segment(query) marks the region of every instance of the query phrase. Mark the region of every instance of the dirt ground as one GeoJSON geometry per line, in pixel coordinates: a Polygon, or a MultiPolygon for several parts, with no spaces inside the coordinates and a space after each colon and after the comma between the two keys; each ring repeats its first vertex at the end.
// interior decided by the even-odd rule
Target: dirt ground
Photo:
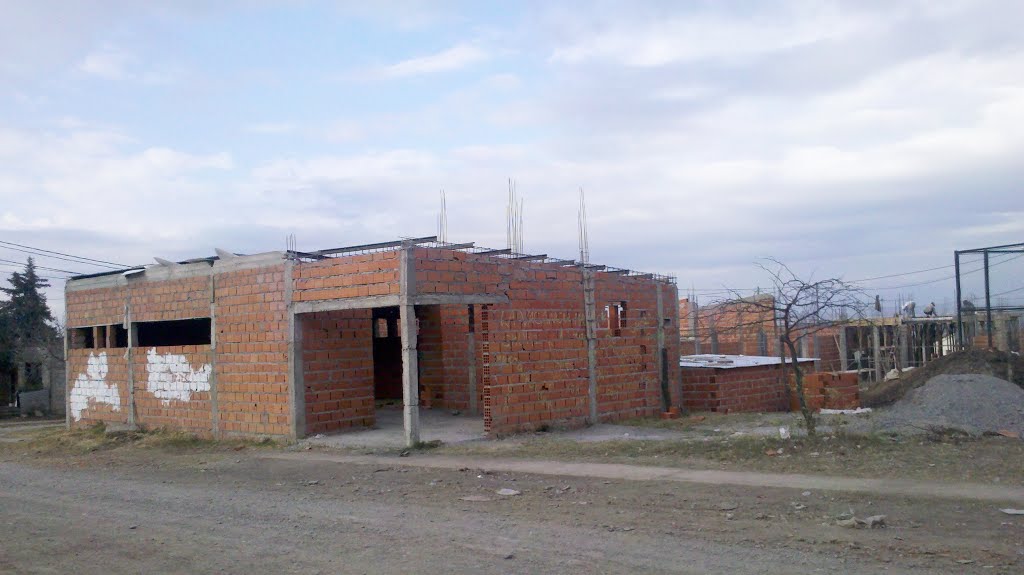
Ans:
{"type": "MultiPolygon", "coordinates": [[[[625,463],[699,469],[748,470],[781,473],[810,473],[856,477],[909,478],[924,480],[973,482],[1024,485],[1024,441],[1000,436],[988,436],[976,439],[954,434],[935,434],[906,437],[881,435],[855,435],[822,433],[815,439],[796,437],[784,440],[778,436],[779,426],[796,431],[799,417],[791,414],[704,414],[699,416],[674,420],[639,420],[630,422],[641,429],[651,427],[674,433],[673,439],[659,440],[614,439],[601,442],[578,442],[569,434],[544,433],[516,436],[505,440],[467,443],[439,447],[438,454],[496,457],[541,458],[574,461],[625,463]]],[[[842,430],[844,416],[821,416],[822,427],[842,430]]],[[[619,426],[623,431],[620,436],[630,433],[630,426],[619,426]]]]}
{"type": "Polygon", "coordinates": [[[566,573],[1020,573],[1024,564],[1024,518],[1001,514],[1001,503],[878,493],[700,484],[486,471],[487,459],[455,469],[418,469],[398,464],[413,458],[437,458],[440,450],[414,453],[410,459],[390,455],[370,465],[326,461],[322,450],[237,442],[214,444],[173,435],[63,433],[59,428],[6,432],[0,446],[0,524],[10,536],[0,548],[0,573],[392,573],[397,572],[566,573]],[[852,510],[857,517],[885,514],[887,528],[853,529],[836,526],[836,520],[852,510]],[[498,496],[499,489],[514,489],[519,495],[498,496]]]}

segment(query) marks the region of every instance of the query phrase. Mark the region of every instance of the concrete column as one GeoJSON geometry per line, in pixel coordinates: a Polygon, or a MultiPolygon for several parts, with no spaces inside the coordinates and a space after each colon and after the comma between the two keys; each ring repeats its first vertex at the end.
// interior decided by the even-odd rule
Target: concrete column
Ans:
{"type": "MultiPolygon", "coordinates": [[[[70,430],[72,421],[72,412],[70,404],[71,392],[69,388],[70,371],[69,366],[70,356],[69,358],[70,338],[67,319],[67,315],[65,312],[64,319],[63,347],[64,353],[64,392],[65,414],[65,427],[70,430]]],[[[65,286],[65,301],[67,301],[67,292],[65,286]]]]}
{"type": "Polygon", "coordinates": [[[594,424],[598,423],[597,384],[597,327],[595,286],[594,271],[585,268],[581,268],[583,288],[585,315],[585,335],[587,343],[588,371],[588,389],[589,423],[594,424]]]}
{"type": "Polygon", "coordinates": [[[901,330],[899,355],[901,368],[909,367],[909,344],[911,333],[911,328],[910,324],[904,324],[898,327],[901,330]]]}
{"type": "Polygon", "coordinates": [[[928,347],[929,328],[929,324],[925,324],[920,327],[921,339],[922,367],[928,363],[928,347]]]}
{"type": "Polygon", "coordinates": [[[412,247],[403,247],[400,253],[400,288],[399,301],[403,371],[402,375],[403,387],[403,408],[405,439],[408,447],[416,447],[420,442],[418,371],[417,344],[417,328],[413,298],[415,294],[415,260],[412,247]]]}
{"type": "Polygon", "coordinates": [[[477,378],[476,375],[476,356],[475,311],[474,306],[471,304],[467,306],[468,310],[467,357],[468,364],[467,368],[468,375],[469,413],[473,415],[479,415],[477,378]]]}
{"type": "Polygon", "coordinates": [[[848,348],[846,326],[841,326],[839,332],[839,343],[840,365],[842,371],[849,371],[848,348]]]}
{"type": "MultiPolygon", "coordinates": [[[[215,438],[220,438],[219,415],[217,376],[217,320],[215,291],[216,289],[216,274],[211,273],[210,278],[210,316],[211,320],[210,324],[211,334],[210,332],[211,351],[210,360],[211,370],[209,378],[210,388],[211,420],[211,435],[215,438]]],[[[289,322],[291,326],[292,316],[289,309],[288,314],[289,322]]],[[[291,352],[289,352],[289,359],[291,359],[291,352]]]]}
{"type": "Polygon", "coordinates": [[[881,352],[881,336],[879,326],[873,326],[872,334],[873,344],[873,356],[874,370],[876,381],[882,381],[884,374],[882,373],[881,352]]]}
{"type": "Polygon", "coordinates": [[[664,308],[662,289],[660,283],[655,282],[655,287],[657,291],[656,306],[657,318],[657,365],[662,396],[662,411],[668,411],[671,406],[671,396],[667,374],[667,359],[665,351],[664,308]]]}
{"type": "Polygon", "coordinates": [[[698,355],[702,353],[701,348],[700,334],[698,332],[699,320],[698,316],[699,312],[699,307],[695,301],[689,303],[690,307],[690,313],[688,314],[689,326],[694,342],[694,354],[698,355]]]}
{"type": "MultiPolygon", "coordinates": [[[[127,348],[125,354],[127,360],[128,378],[128,403],[127,424],[130,429],[136,429],[136,412],[134,359],[136,353],[135,349],[138,345],[138,335],[137,328],[132,319],[131,301],[130,288],[129,294],[126,299],[124,321],[127,331],[127,348]]],[[[108,326],[108,332],[114,327],[108,326]]]]}

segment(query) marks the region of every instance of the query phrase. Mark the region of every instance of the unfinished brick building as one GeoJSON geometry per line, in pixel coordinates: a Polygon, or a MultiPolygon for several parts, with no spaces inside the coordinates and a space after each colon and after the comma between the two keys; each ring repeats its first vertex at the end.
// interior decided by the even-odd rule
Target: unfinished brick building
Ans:
{"type": "Polygon", "coordinates": [[[685,297],[679,301],[681,350],[683,355],[706,354],[725,354],[767,356],[778,355],[776,344],[778,339],[774,314],[769,310],[774,304],[774,298],[769,294],[763,294],[698,308],[697,303],[685,297]]]}
{"type": "Polygon", "coordinates": [[[389,400],[402,402],[407,443],[419,442],[419,406],[461,410],[482,417],[484,432],[492,435],[553,425],[570,426],[655,414],[680,403],[677,290],[672,278],[537,256],[436,242],[434,237],[301,253],[293,251],[248,255],[230,254],[70,279],[66,286],[69,426],[99,421],[130,426],[176,428],[207,436],[256,435],[291,437],[374,425],[377,403],[389,400]]]}

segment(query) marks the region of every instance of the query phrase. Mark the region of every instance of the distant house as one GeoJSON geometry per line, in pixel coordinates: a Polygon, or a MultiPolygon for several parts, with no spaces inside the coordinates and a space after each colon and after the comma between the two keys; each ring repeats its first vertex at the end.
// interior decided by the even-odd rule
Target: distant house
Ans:
{"type": "Polygon", "coordinates": [[[41,413],[61,415],[65,414],[65,366],[63,352],[58,343],[49,347],[43,346],[30,347],[17,353],[10,369],[0,371],[0,413],[9,415],[41,413]]]}

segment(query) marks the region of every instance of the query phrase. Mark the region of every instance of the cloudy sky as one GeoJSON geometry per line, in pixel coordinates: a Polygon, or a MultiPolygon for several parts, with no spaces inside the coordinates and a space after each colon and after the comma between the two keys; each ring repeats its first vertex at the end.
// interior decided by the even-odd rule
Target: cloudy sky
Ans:
{"type": "MultiPolygon", "coordinates": [[[[952,250],[1024,241],[1024,2],[992,1],[451,3],[447,2],[78,2],[0,1],[0,240],[126,264],[213,254],[214,246],[247,253],[285,248],[285,235],[294,233],[302,250],[434,234],[440,189],[446,190],[450,240],[504,248],[506,181],[515,177],[524,204],[525,250],[572,258],[576,251],[578,189],[586,189],[593,262],[678,275],[681,293],[693,288],[706,302],[725,286],[743,289],[769,285],[753,264],[763,257],[777,257],[802,274],[860,279],[931,269],[861,284],[890,302],[902,297],[952,303],[952,250]]],[[[993,294],[1022,287],[1024,262],[1001,256],[993,273],[993,294]]],[[[57,269],[92,273],[100,268],[40,257],[37,263],[57,269]]],[[[61,281],[55,278],[50,301],[62,311],[61,281]]],[[[26,254],[0,247],[0,260],[21,261],[26,254]]],[[[971,274],[964,290],[980,294],[980,273],[971,274]]],[[[1024,302],[1020,289],[998,298],[1024,302]]]]}

